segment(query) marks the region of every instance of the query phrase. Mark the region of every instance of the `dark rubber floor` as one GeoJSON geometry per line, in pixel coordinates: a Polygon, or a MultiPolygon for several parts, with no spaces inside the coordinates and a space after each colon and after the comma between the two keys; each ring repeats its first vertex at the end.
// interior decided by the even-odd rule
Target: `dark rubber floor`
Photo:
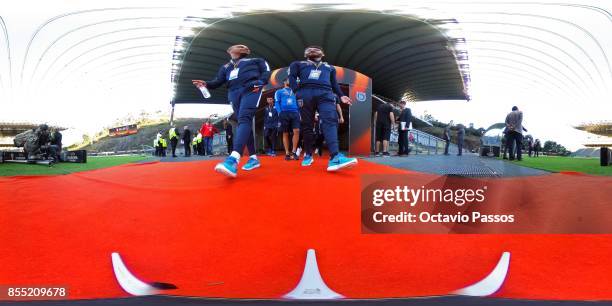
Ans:
{"type": "Polygon", "coordinates": [[[465,155],[461,156],[451,155],[410,155],[406,157],[374,157],[366,158],[366,160],[398,168],[434,174],[445,175],[453,175],[473,177],[507,177],[528,176],[545,175],[550,173],[546,171],[520,166],[503,160],[494,158],[482,157],[475,155],[465,155]]]}

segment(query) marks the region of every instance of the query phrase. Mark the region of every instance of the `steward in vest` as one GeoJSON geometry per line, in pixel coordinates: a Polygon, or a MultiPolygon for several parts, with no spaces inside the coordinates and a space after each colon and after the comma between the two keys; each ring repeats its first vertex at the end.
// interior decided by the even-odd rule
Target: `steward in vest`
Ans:
{"type": "Polygon", "coordinates": [[[194,156],[199,154],[197,144],[198,144],[197,141],[197,136],[194,136],[191,142],[192,147],[193,151],[194,156]]]}
{"type": "Polygon", "coordinates": [[[197,136],[196,137],[196,143],[198,155],[204,155],[203,141],[203,137],[201,133],[198,132],[197,136]]]}
{"type": "Polygon", "coordinates": [[[161,156],[165,157],[166,155],[167,143],[166,139],[162,138],[160,138],[161,148],[162,148],[161,151],[161,156]]]}
{"type": "Polygon", "coordinates": [[[178,144],[179,139],[179,135],[174,125],[169,129],[169,137],[171,148],[172,157],[177,157],[175,153],[176,152],[176,148],[178,144]]]}

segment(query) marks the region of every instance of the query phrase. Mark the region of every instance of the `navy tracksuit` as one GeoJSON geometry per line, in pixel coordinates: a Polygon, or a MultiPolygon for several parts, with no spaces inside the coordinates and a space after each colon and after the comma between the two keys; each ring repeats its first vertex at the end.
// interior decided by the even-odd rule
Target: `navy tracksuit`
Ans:
{"type": "Polygon", "coordinates": [[[267,143],[270,148],[269,151],[274,151],[276,147],[277,130],[279,121],[278,111],[273,107],[268,106],[265,108],[264,127],[264,135],[267,143]]]}
{"type": "Polygon", "coordinates": [[[250,155],[255,154],[254,140],[252,134],[252,120],[257,109],[261,95],[263,86],[267,84],[271,73],[268,63],[264,59],[258,58],[243,58],[236,61],[232,60],[221,67],[220,68],[215,79],[207,83],[208,89],[215,89],[222,85],[227,83],[228,93],[228,98],[238,121],[238,126],[236,132],[236,136],[233,145],[233,149],[242,155],[245,144],[247,147],[250,155]]]}
{"type": "Polygon", "coordinates": [[[338,137],[337,131],[338,127],[338,116],[336,108],[336,94],[339,98],[344,95],[339,86],[336,79],[336,71],[334,67],[324,62],[298,61],[291,63],[289,70],[289,80],[291,88],[296,94],[299,103],[300,99],[303,104],[301,108],[302,128],[304,140],[304,147],[306,154],[312,155],[312,149],[314,142],[314,122],[315,112],[318,111],[321,122],[321,131],[323,134],[332,158],[339,152],[338,137]]]}

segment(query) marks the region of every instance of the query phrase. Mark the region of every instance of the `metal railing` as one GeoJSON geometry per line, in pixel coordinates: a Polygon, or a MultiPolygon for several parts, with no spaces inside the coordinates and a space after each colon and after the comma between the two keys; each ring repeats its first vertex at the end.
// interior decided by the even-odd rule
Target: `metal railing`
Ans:
{"type": "MultiPolygon", "coordinates": [[[[409,145],[412,154],[443,154],[445,149],[446,141],[438,137],[422,131],[414,129],[408,129],[409,145]]],[[[398,137],[398,132],[393,129],[390,143],[391,149],[397,149],[398,145],[397,141],[398,137]]],[[[451,143],[449,145],[449,154],[456,154],[459,152],[457,144],[451,143]]],[[[462,153],[469,153],[469,151],[464,148],[462,153]]]]}
{"type": "MultiPolygon", "coordinates": [[[[422,131],[414,129],[409,129],[409,146],[411,150],[410,154],[443,154],[446,141],[440,138],[422,131]]],[[[113,155],[136,154],[152,154],[155,150],[152,146],[146,145],[141,145],[141,149],[120,151],[96,152],[88,152],[88,156],[106,156],[113,155]]],[[[227,153],[227,144],[225,134],[225,130],[219,133],[214,135],[212,144],[213,150],[213,154],[218,155],[227,153]]],[[[397,130],[393,130],[389,146],[391,151],[398,149],[398,134],[397,130]]],[[[450,142],[449,147],[449,154],[458,154],[458,148],[456,144],[450,142]]],[[[177,147],[177,154],[183,154],[183,145],[179,143],[177,147]]],[[[463,153],[469,153],[467,149],[463,149],[463,153]]]]}
{"type": "Polygon", "coordinates": [[[101,156],[122,155],[147,154],[152,154],[155,150],[152,146],[146,145],[141,145],[141,148],[139,149],[130,150],[112,151],[98,152],[88,151],[87,155],[90,156],[101,156]]]}

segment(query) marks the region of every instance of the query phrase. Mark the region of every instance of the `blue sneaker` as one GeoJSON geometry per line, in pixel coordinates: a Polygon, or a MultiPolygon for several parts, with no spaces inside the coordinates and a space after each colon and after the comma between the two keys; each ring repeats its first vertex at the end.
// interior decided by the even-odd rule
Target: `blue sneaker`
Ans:
{"type": "Polygon", "coordinates": [[[311,166],[314,161],[311,155],[304,155],[304,157],[301,164],[303,166],[311,166]]]}
{"type": "Polygon", "coordinates": [[[257,168],[261,165],[258,159],[253,158],[249,158],[249,159],[246,164],[241,168],[244,170],[249,171],[257,168]]]}
{"type": "Polygon", "coordinates": [[[218,163],[215,167],[215,171],[217,172],[225,175],[234,178],[237,176],[237,159],[231,156],[228,156],[223,163],[218,163]]]}
{"type": "Polygon", "coordinates": [[[338,153],[334,158],[330,160],[328,164],[327,171],[333,172],[339,170],[343,168],[349,167],[357,164],[358,162],[356,158],[349,158],[340,153],[338,153]]]}

